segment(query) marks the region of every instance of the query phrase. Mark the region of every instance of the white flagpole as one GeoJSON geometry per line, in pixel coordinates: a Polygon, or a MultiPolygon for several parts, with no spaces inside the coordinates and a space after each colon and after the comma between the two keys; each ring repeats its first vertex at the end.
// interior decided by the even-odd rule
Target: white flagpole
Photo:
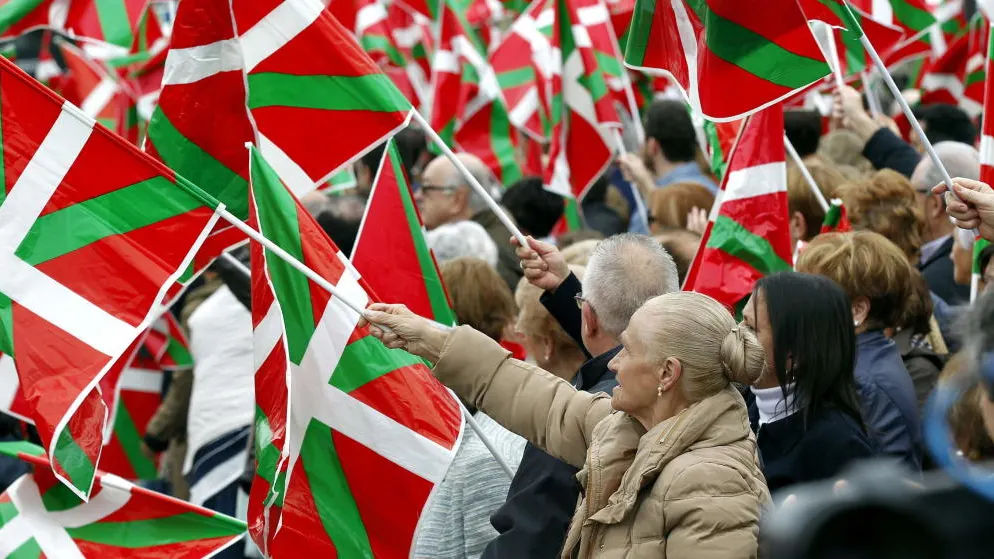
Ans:
{"type": "Polygon", "coordinates": [[[412,111],[413,118],[422,128],[424,132],[442,151],[445,156],[449,159],[471,187],[479,194],[511,234],[516,237],[522,247],[529,247],[527,239],[500,205],[494,199],[491,193],[486,190],[479,182],[431,127],[430,125],[418,111],[412,111]]]}
{"type": "MultiPolygon", "coordinates": [[[[631,183],[635,205],[635,210],[639,217],[643,221],[648,231],[649,224],[647,208],[640,189],[638,185],[633,182],[631,183]]],[[[619,130],[615,129],[613,133],[620,156],[627,153],[622,136],[619,130]]]]}
{"type": "Polygon", "coordinates": [[[864,71],[862,74],[862,78],[864,91],[871,116],[875,119],[883,113],[880,101],[872,87],[872,71],[864,71]]]}
{"type": "Polygon", "coordinates": [[[492,441],[483,433],[482,429],[476,421],[465,405],[451,389],[448,389],[453,398],[458,401],[464,417],[467,423],[474,432],[480,439],[504,472],[505,472],[511,481],[514,477],[514,472],[509,465],[498,452],[492,441]]]}
{"type": "Polygon", "coordinates": [[[787,152],[798,167],[800,172],[812,191],[823,211],[827,213],[829,209],[829,204],[801,158],[785,133],[784,138],[784,145],[787,152]]]}

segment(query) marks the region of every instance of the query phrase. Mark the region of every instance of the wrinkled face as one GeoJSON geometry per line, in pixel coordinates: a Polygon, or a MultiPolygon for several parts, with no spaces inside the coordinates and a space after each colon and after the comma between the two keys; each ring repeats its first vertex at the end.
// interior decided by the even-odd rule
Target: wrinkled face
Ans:
{"type": "Polygon", "coordinates": [[[643,331],[645,316],[637,312],[632,318],[628,328],[620,337],[623,347],[619,353],[608,363],[608,368],[616,373],[619,385],[614,389],[612,397],[612,408],[636,416],[652,415],[644,411],[651,409],[658,398],[658,388],[660,384],[660,367],[647,361],[647,349],[639,336],[635,332],[643,331]]]}
{"type": "Polygon", "coordinates": [[[766,353],[766,368],[756,383],[756,387],[767,388],[778,386],[778,382],[772,369],[775,365],[772,328],[763,290],[757,290],[747,302],[743,311],[743,323],[755,332],[766,353]]]}
{"type": "Polygon", "coordinates": [[[436,159],[427,166],[421,178],[420,188],[415,192],[415,199],[427,230],[431,230],[452,220],[458,213],[459,209],[456,195],[457,187],[452,186],[451,165],[448,161],[436,159]]]}

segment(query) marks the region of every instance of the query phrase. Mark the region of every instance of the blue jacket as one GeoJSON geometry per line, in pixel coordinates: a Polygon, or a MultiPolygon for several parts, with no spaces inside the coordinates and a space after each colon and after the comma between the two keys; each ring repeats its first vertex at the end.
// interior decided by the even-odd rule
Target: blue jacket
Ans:
{"type": "Polygon", "coordinates": [[[705,187],[713,194],[717,194],[719,187],[712,178],[702,172],[697,162],[692,161],[679,164],[670,172],[656,180],[655,187],[663,187],[680,182],[695,182],[705,187]]]}
{"type": "MultiPolygon", "coordinates": [[[[580,486],[576,479],[577,469],[556,459],[529,443],[525,448],[520,464],[510,486],[506,502],[491,517],[491,523],[500,534],[486,547],[481,557],[485,559],[555,559],[559,557],[580,493],[580,486]]],[[[569,335],[586,351],[580,339],[580,312],[575,303],[574,295],[580,292],[580,282],[572,274],[557,290],[543,295],[541,301],[569,335]]],[[[614,373],[607,369],[607,364],[619,350],[620,346],[586,362],[579,370],[574,381],[574,386],[585,391],[610,393],[617,384],[614,373]]]]}
{"type": "Polygon", "coordinates": [[[898,347],[895,342],[885,337],[881,331],[871,331],[858,335],[857,359],[855,378],[862,407],[862,413],[870,439],[881,453],[898,458],[908,467],[917,472],[921,470],[923,454],[923,444],[916,395],[912,380],[905,367],[898,347]]]}

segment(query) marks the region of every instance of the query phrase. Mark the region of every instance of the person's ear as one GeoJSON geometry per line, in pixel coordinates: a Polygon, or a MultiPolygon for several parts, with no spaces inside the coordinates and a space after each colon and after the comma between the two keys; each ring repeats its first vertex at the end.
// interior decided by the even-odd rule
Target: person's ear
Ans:
{"type": "Polygon", "coordinates": [[[795,240],[807,240],[807,226],[806,219],[802,213],[795,211],[790,217],[789,226],[791,237],[795,240]]]}
{"type": "Polygon", "coordinates": [[[469,188],[457,188],[452,192],[453,200],[453,206],[457,211],[461,211],[464,208],[468,207],[470,192],[469,188]]]}
{"type": "Polygon", "coordinates": [[[657,375],[659,386],[661,386],[664,392],[671,390],[679,380],[682,374],[682,363],[677,359],[673,357],[669,357],[664,362],[657,370],[657,375]]]}
{"type": "Polygon", "coordinates": [[[871,305],[869,299],[863,295],[855,298],[852,302],[852,310],[854,321],[854,326],[859,327],[865,324],[871,309],[871,305]]]}
{"type": "Polygon", "coordinates": [[[653,158],[657,155],[661,153],[660,146],[658,142],[655,138],[650,137],[645,140],[645,148],[644,146],[645,153],[648,157],[653,158]]]}
{"type": "Polygon", "coordinates": [[[581,310],[582,324],[583,331],[587,338],[592,338],[598,334],[599,326],[596,315],[593,311],[589,304],[584,304],[581,310]]]}

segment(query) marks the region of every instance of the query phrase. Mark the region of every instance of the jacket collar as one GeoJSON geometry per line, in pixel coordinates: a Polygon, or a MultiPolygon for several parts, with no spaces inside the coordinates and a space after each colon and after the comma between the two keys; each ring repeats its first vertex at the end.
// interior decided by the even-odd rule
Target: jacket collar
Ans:
{"type": "MultiPolygon", "coordinates": [[[[606,505],[590,517],[590,521],[608,524],[618,523],[633,509],[642,488],[654,482],[667,464],[686,451],[727,445],[750,437],[751,433],[744,401],[736,389],[730,386],[724,390],[691,406],[670,419],[662,422],[643,434],[644,430],[633,418],[616,413],[606,427],[607,432],[593,438],[587,464],[606,465],[621,475],[620,484],[604,478],[603,483],[610,487],[617,483],[618,489],[611,494],[606,505]],[[636,448],[631,448],[633,431],[639,435],[636,448]]],[[[596,483],[592,477],[587,477],[590,484],[596,483]]],[[[588,499],[590,491],[598,488],[588,487],[588,499]]],[[[591,503],[595,509],[599,503],[591,503]]]]}
{"type": "Polygon", "coordinates": [[[588,391],[600,381],[608,371],[607,365],[614,356],[620,351],[622,346],[618,346],[610,350],[585,362],[580,368],[574,380],[574,385],[578,390],[588,391]]]}
{"type": "Polygon", "coordinates": [[[920,260],[918,268],[922,269],[928,266],[940,258],[948,258],[953,246],[953,238],[951,234],[926,243],[921,249],[922,254],[920,260]]]}

